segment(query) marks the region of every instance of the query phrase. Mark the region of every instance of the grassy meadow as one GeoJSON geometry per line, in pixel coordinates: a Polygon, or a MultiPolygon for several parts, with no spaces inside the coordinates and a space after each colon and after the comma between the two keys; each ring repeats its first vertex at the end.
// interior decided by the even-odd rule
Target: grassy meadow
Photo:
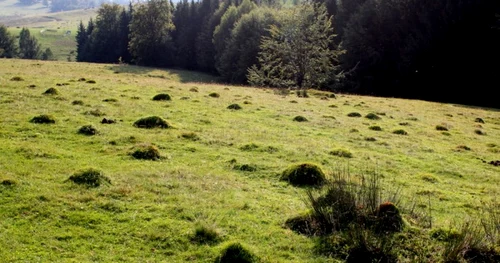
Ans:
{"type": "Polygon", "coordinates": [[[50,12],[48,8],[39,3],[28,6],[19,5],[17,0],[0,0],[0,23],[8,27],[10,33],[15,36],[19,36],[19,33],[23,27],[29,28],[31,34],[37,38],[42,47],[42,52],[47,48],[51,49],[54,55],[54,59],[60,61],[66,61],[69,56],[72,61],[75,61],[76,53],[76,42],[75,38],[78,26],[81,20],[86,26],[90,18],[95,18],[97,9],[91,9],[56,12],[50,12]],[[66,35],[67,30],[72,32],[66,35]]]}
{"type": "MultiPolygon", "coordinates": [[[[307,211],[304,190],[279,180],[280,173],[292,164],[307,162],[319,164],[327,175],[348,167],[353,177],[374,170],[381,176],[383,189],[399,191],[404,204],[417,203],[419,208],[432,215],[432,228],[450,227],[470,216],[477,216],[482,204],[500,195],[500,168],[486,163],[500,159],[500,110],[422,101],[337,94],[335,99],[330,93],[311,90],[307,99],[269,89],[218,85],[210,76],[192,72],[119,65],[0,59],[0,204],[0,257],[5,262],[214,262],[223,247],[232,242],[240,242],[263,262],[331,262],[335,260],[314,251],[317,239],[300,235],[283,227],[285,220],[307,211]],[[72,174],[87,168],[100,169],[112,182],[93,189],[67,181],[72,174]],[[166,129],[142,129],[132,126],[135,121],[146,116],[161,116],[174,127],[166,129]],[[131,155],[134,149],[154,144],[160,151],[161,160],[136,160],[131,155]],[[201,226],[214,230],[219,236],[218,243],[200,244],[193,241],[195,230],[201,226]],[[41,114],[49,114],[55,118],[55,124],[35,124],[29,120],[41,114]],[[98,130],[95,136],[78,134],[79,128],[90,124],[98,130]],[[152,101],[153,96],[162,93],[170,94],[172,101],[152,101]],[[56,88],[59,94],[43,95],[48,88],[56,88]],[[116,120],[115,124],[100,124],[103,118],[116,120]],[[241,110],[226,109],[231,104],[241,105],[241,110]],[[371,113],[380,116],[378,120],[364,117],[371,113]],[[299,122],[292,120],[298,115],[309,121],[299,122]],[[350,157],[334,155],[337,152],[351,153],[350,157]],[[407,135],[395,134],[394,130],[405,130],[407,135]],[[362,117],[348,117],[352,113],[359,113],[362,117]],[[245,165],[253,169],[238,169],[245,165]]],[[[430,261],[439,261],[443,245],[437,242],[427,253],[430,261]]],[[[414,227],[424,241],[431,230],[414,227]]],[[[412,219],[404,214],[411,225],[412,219]]]]}

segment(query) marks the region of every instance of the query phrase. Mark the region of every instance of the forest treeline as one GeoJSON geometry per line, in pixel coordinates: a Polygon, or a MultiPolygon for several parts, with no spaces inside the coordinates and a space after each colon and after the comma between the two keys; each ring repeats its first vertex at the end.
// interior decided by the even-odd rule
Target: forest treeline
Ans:
{"type": "Polygon", "coordinates": [[[77,61],[111,63],[121,62],[156,67],[176,67],[206,72],[219,75],[222,81],[234,84],[246,84],[275,87],[318,88],[352,93],[443,101],[496,107],[500,106],[496,96],[500,56],[500,1],[494,0],[319,0],[282,2],[275,0],[218,0],[182,1],[175,4],[166,0],[148,0],[124,6],[104,4],[98,10],[96,19],[79,26],[77,37],[77,61]]]}

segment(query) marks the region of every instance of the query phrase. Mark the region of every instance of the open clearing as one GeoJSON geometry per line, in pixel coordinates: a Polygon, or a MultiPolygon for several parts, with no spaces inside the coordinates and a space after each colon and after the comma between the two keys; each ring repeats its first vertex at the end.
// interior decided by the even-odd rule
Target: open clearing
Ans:
{"type": "MultiPolygon", "coordinates": [[[[483,201],[488,201],[500,195],[500,167],[487,163],[500,159],[500,110],[421,101],[338,94],[336,99],[326,92],[310,91],[307,99],[271,90],[213,84],[210,76],[190,72],[116,65],[0,59],[0,182],[0,222],[0,257],[6,262],[187,262],[213,262],[225,244],[232,241],[241,242],[264,262],[331,262],[331,258],[313,253],[314,239],[299,235],[283,227],[284,220],[306,211],[304,191],[279,180],[280,173],[292,164],[304,162],[317,163],[328,174],[348,166],[353,175],[375,170],[383,177],[383,186],[388,189],[400,189],[402,198],[419,202],[422,208],[431,210],[434,227],[447,226],[477,212],[483,201]],[[70,176],[86,168],[98,169],[112,182],[94,188],[83,187],[67,180],[70,176]],[[222,242],[210,245],[198,245],[191,240],[198,225],[209,225],[220,233],[222,242]],[[140,129],[133,125],[139,118],[159,115],[174,127],[166,129],[140,129]],[[160,160],[137,160],[130,154],[146,145],[159,149],[160,160]],[[34,117],[43,114],[54,116],[55,124],[38,124],[29,121],[34,117]],[[85,125],[91,125],[98,131],[92,136],[79,133],[85,125]],[[154,95],[168,93],[172,100],[153,100],[154,95]],[[101,124],[103,118],[115,120],[114,124],[101,124]],[[240,110],[226,108],[233,103],[242,106],[240,110]],[[293,121],[298,116],[304,117],[308,121],[293,121]],[[255,169],[240,169],[244,164],[255,169]]],[[[92,128],[83,130],[93,135],[92,128]]]]}

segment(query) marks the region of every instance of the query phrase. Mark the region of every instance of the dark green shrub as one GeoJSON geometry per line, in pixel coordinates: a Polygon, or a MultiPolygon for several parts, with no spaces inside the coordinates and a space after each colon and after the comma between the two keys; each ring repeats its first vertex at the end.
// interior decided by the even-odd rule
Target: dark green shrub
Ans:
{"type": "Polygon", "coordinates": [[[71,176],[67,179],[77,184],[85,185],[88,187],[98,187],[103,184],[110,184],[111,180],[107,177],[100,171],[92,168],[78,172],[71,176]]]}
{"type": "Polygon", "coordinates": [[[74,100],[73,102],[72,100],[72,105],[84,105],[84,102],[81,100],[74,100]]]}
{"type": "Polygon", "coordinates": [[[326,180],[325,175],[319,166],[314,164],[306,163],[302,163],[304,164],[299,164],[291,166],[282,173],[280,179],[284,181],[288,181],[291,184],[295,186],[320,186],[324,184],[326,180]]]}
{"type": "Polygon", "coordinates": [[[241,110],[242,108],[240,105],[236,104],[232,104],[228,106],[227,109],[236,110],[241,110]]]}
{"type": "Polygon", "coordinates": [[[106,115],[106,114],[99,109],[97,109],[93,110],[87,111],[83,114],[87,115],[91,115],[96,117],[100,117],[106,115]]]}
{"type": "Polygon", "coordinates": [[[79,134],[88,135],[88,136],[95,135],[98,133],[97,129],[91,125],[87,125],[80,127],[80,129],[78,131],[79,134]]]}
{"type": "Polygon", "coordinates": [[[378,120],[382,119],[376,114],[374,113],[370,113],[366,115],[365,118],[367,118],[371,120],[378,120]]]}
{"type": "Polygon", "coordinates": [[[209,94],[209,96],[215,98],[219,98],[220,96],[221,95],[215,92],[213,92],[209,94]]]}
{"type": "Polygon", "coordinates": [[[136,149],[130,155],[136,159],[149,160],[158,160],[161,158],[159,150],[156,146],[150,145],[140,145],[136,147],[136,149]]]}
{"type": "Polygon", "coordinates": [[[441,131],[448,131],[448,128],[442,125],[436,125],[436,130],[441,131]]]}
{"type": "Polygon", "coordinates": [[[394,134],[403,135],[408,135],[408,134],[405,130],[399,129],[393,131],[394,134]]]}
{"type": "Polygon", "coordinates": [[[44,124],[52,124],[56,122],[54,117],[51,115],[47,115],[43,114],[38,116],[33,117],[30,121],[31,123],[44,124]]]}
{"type": "Polygon", "coordinates": [[[154,128],[170,128],[171,126],[167,121],[162,118],[158,116],[150,116],[148,117],[142,118],[134,122],[134,126],[140,128],[149,128],[147,129],[154,128]]]}
{"type": "Polygon", "coordinates": [[[353,155],[349,150],[340,148],[338,148],[329,152],[330,155],[339,156],[337,157],[352,158],[353,156],[353,155]]]}
{"type": "Polygon", "coordinates": [[[59,93],[59,91],[55,88],[50,88],[46,90],[43,94],[44,95],[58,95],[59,93]]]}
{"type": "Polygon", "coordinates": [[[21,77],[17,76],[13,77],[9,80],[14,81],[23,81],[25,80],[21,77]]]}
{"type": "Polygon", "coordinates": [[[346,115],[349,117],[361,117],[362,115],[360,113],[356,112],[352,112],[346,115]]]}
{"type": "Polygon", "coordinates": [[[293,121],[300,122],[305,122],[309,121],[304,117],[302,116],[297,116],[293,118],[293,121]]]}
{"type": "Polygon", "coordinates": [[[195,231],[191,237],[191,241],[198,244],[211,244],[219,242],[221,239],[220,235],[217,230],[213,227],[204,225],[197,225],[195,229],[195,231]]]}
{"type": "Polygon", "coordinates": [[[382,131],[382,128],[379,126],[370,126],[369,129],[375,131],[382,131]]]}
{"type": "Polygon", "coordinates": [[[171,96],[170,95],[165,93],[160,93],[162,94],[158,94],[153,97],[152,100],[157,101],[169,101],[171,100],[171,96]]]}
{"type": "Polygon", "coordinates": [[[258,260],[256,256],[254,255],[239,243],[235,242],[237,243],[232,243],[225,246],[221,253],[221,255],[217,258],[215,262],[218,263],[250,263],[257,262],[258,260]]]}

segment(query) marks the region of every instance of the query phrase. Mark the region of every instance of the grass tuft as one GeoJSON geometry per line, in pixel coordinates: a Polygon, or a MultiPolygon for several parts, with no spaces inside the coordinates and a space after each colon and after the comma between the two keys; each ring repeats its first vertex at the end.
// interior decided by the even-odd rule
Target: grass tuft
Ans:
{"type": "Polygon", "coordinates": [[[87,111],[83,114],[87,115],[91,115],[97,117],[101,117],[106,115],[107,114],[103,112],[99,109],[96,109],[94,110],[87,111]]]}
{"type": "Polygon", "coordinates": [[[133,125],[138,128],[144,128],[148,129],[155,128],[170,128],[171,126],[166,120],[161,117],[157,116],[150,116],[148,117],[142,118],[136,121],[133,125]]]}
{"type": "Polygon", "coordinates": [[[165,93],[163,93],[155,95],[152,99],[154,101],[169,101],[171,100],[171,96],[169,94],[165,93]]]}
{"type": "Polygon", "coordinates": [[[23,81],[25,80],[21,77],[17,76],[13,77],[9,80],[14,81],[23,81]]]}
{"type": "Polygon", "coordinates": [[[72,105],[84,105],[84,102],[81,100],[74,100],[73,102],[72,100],[72,105]]]}
{"type": "Polygon", "coordinates": [[[362,115],[360,113],[356,112],[352,112],[346,115],[349,117],[361,117],[362,115]]]}
{"type": "Polygon", "coordinates": [[[195,229],[195,230],[190,239],[192,243],[203,244],[213,244],[218,242],[222,240],[219,233],[215,227],[201,224],[198,224],[195,229]]]}
{"type": "Polygon", "coordinates": [[[405,130],[401,129],[396,129],[398,130],[394,130],[393,133],[393,134],[404,135],[408,135],[408,134],[405,130]]]}
{"type": "Polygon", "coordinates": [[[258,262],[258,258],[241,244],[237,242],[233,243],[231,243],[225,246],[222,251],[220,255],[216,260],[215,262],[218,263],[249,263],[258,262]]]}
{"type": "Polygon", "coordinates": [[[371,120],[378,120],[382,119],[376,114],[374,113],[370,113],[366,115],[365,118],[367,118],[371,120]]]}
{"type": "Polygon", "coordinates": [[[337,148],[329,152],[330,155],[332,155],[345,158],[352,158],[353,156],[353,155],[349,150],[341,148],[337,148]]]}
{"type": "Polygon", "coordinates": [[[234,110],[240,110],[243,108],[238,104],[232,104],[228,106],[227,109],[234,110]]]}
{"type": "Polygon", "coordinates": [[[382,131],[382,128],[379,126],[370,126],[369,129],[375,131],[382,131]]]}
{"type": "Polygon", "coordinates": [[[136,147],[136,148],[130,155],[136,159],[145,160],[151,160],[156,161],[154,160],[159,160],[161,157],[159,150],[156,146],[152,145],[140,145],[136,147]]]}
{"type": "Polygon", "coordinates": [[[213,98],[219,98],[220,96],[220,94],[215,92],[211,92],[213,93],[209,93],[208,97],[209,96],[213,98]]]}
{"type": "Polygon", "coordinates": [[[448,128],[442,125],[436,125],[435,129],[439,131],[448,131],[448,128]]]}
{"type": "Polygon", "coordinates": [[[42,94],[45,95],[58,95],[59,93],[59,92],[56,88],[52,88],[52,87],[48,89],[42,94]]]}
{"type": "Polygon", "coordinates": [[[297,116],[293,118],[293,121],[300,122],[307,122],[308,120],[308,119],[302,116],[297,116]]]}
{"type": "Polygon", "coordinates": [[[31,123],[42,124],[53,124],[56,122],[55,118],[51,115],[42,114],[34,117],[30,120],[31,123]]]}
{"type": "Polygon", "coordinates": [[[308,163],[303,163],[301,164],[293,165],[288,168],[282,172],[280,179],[284,181],[288,181],[291,184],[295,186],[320,186],[324,184],[326,180],[325,175],[320,167],[314,164],[308,163]]]}
{"type": "Polygon", "coordinates": [[[78,131],[78,134],[86,135],[89,136],[96,135],[98,132],[96,128],[91,125],[85,125],[81,127],[80,127],[78,131]]]}
{"type": "Polygon", "coordinates": [[[73,182],[77,184],[84,185],[88,187],[98,187],[103,184],[111,184],[111,180],[102,173],[103,172],[92,168],[91,168],[75,173],[74,175],[70,176],[68,180],[73,182]]]}

